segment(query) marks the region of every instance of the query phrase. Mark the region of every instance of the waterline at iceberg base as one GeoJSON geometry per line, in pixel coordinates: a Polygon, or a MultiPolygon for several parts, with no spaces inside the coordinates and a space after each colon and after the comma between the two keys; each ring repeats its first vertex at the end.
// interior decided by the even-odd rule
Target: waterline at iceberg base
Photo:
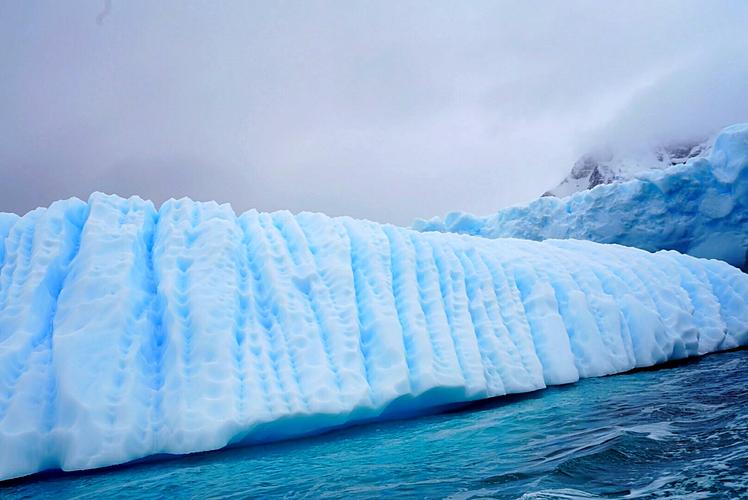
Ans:
{"type": "Polygon", "coordinates": [[[724,262],[702,260],[672,252],[649,253],[638,249],[571,240],[540,242],[421,232],[347,218],[330,218],[320,214],[260,213],[252,211],[236,216],[229,206],[172,199],[157,211],[149,201],[94,194],[87,203],[73,198],[19,217],[0,216],[0,478],[7,479],[49,469],[78,470],[116,464],[158,454],[175,454],[216,449],[232,444],[274,440],[319,431],[357,421],[424,412],[442,405],[528,391],[748,344],[748,276],[724,262]]]}

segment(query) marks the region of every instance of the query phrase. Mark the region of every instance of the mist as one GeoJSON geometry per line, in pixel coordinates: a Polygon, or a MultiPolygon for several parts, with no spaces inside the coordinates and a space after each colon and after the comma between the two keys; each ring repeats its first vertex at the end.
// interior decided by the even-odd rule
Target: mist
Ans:
{"type": "Polygon", "coordinates": [[[740,1],[578,2],[296,2],[92,0],[68,1],[0,2],[0,211],[24,212],[70,196],[85,198],[93,191],[142,196],[160,203],[173,196],[232,203],[234,209],[318,211],[400,224],[457,210],[483,214],[534,198],[559,183],[579,155],[603,145],[622,151],[660,143],[704,137],[729,124],[748,119],[748,3],[740,1]]]}

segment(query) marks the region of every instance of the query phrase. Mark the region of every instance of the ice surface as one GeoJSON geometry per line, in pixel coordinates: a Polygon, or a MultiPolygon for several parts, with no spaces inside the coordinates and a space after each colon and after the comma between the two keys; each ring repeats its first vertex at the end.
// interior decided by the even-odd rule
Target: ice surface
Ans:
{"type": "Polygon", "coordinates": [[[591,190],[578,193],[566,198],[543,197],[527,205],[507,208],[493,215],[481,217],[462,213],[450,213],[444,220],[416,221],[415,228],[424,231],[456,232],[492,238],[513,237],[540,240],[552,238],[574,238],[606,243],[617,243],[653,251],[664,249],[676,250],[699,257],[720,259],[748,270],[748,124],[739,124],[727,128],[718,135],[709,158],[696,158],[686,164],[644,173],[640,178],[625,182],[598,186],[591,190]]]}
{"type": "Polygon", "coordinates": [[[47,469],[89,469],[164,453],[179,454],[301,435],[359,421],[432,411],[441,405],[528,391],[748,343],[748,276],[722,262],[700,260],[673,252],[650,253],[625,247],[570,240],[540,242],[421,232],[363,221],[312,214],[247,212],[237,217],[229,206],[172,199],[156,211],[149,201],[94,194],[87,203],[73,198],[19,217],[0,216],[3,254],[0,260],[0,478],[11,478],[47,469]]]}

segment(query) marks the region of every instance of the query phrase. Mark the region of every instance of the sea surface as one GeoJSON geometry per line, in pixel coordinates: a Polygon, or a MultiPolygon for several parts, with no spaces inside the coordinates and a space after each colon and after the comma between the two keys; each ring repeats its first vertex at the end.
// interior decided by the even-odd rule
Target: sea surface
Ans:
{"type": "Polygon", "coordinates": [[[315,437],[269,445],[207,453],[167,461],[112,468],[88,473],[46,475],[0,485],[1,498],[295,498],[638,498],[732,498],[748,495],[748,349],[713,355],[663,368],[587,380],[526,395],[500,398],[441,415],[360,426],[315,437]]]}

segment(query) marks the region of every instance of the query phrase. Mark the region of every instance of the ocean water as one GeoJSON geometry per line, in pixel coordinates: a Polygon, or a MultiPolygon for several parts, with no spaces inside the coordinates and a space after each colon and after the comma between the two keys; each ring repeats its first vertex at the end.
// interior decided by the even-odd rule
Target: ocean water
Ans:
{"type": "Polygon", "coordinates": [[[202,454],[167,461],[112,468],[94,472],[46,475],[4,483],[0,488],[1,498],[336,498],[642,498],[731,498],[748,495],[748,350],[718,354],[653,370],[585,380],[573,385],[552,388],[527,395],[500,398],[444,414],[362,426],[296,441],[202,454]]]}

